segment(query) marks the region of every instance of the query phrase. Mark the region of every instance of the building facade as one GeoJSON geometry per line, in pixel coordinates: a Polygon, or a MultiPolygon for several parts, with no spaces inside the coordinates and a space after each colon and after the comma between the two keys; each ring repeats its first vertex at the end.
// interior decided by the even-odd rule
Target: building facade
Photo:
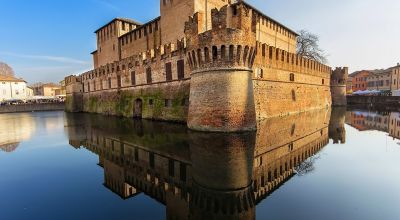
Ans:
{"type": "Polygon", "coordinates": [[[391,81],[392,83],[392,71],[388,70],[376,70],[372,72],[371,72],[370,76],[367,77],[367,89],[371,91],[374,90],[387,91],[391,91],[392,86],[391,81]]]}
{"type": "Polygon", "coordinates": [[[54,97],[61,95],[62,95],[62,89],[61,85],[59,85],[52,83],[47,83],[45,84],[39,83],[37,84],[32,86],[35,96],[54,97]]]}
{"type": "Polygon", "coordinates": [[[1,76],[0,74],[0,101],[13,100],[17,99],[18,100],[24,100],[30,97],[29,95],[29,91],[27,88],[27,84],[23,79],[19,79],[11,76],[1,76]]]}
{"type": "Polygon", "coordinates": [[[367,90],[368,85],[367,78],[371,75],[371,71],[363,70],[362,71],[358,71],[353,73],[349,75],[351,77],[351,81],[352,91],[355,92],[359,91],[363,91],[367,90]]]}
{"type": "Polygon", "coordinates": [[[167,1],[161,0],[161,16],[145,24],[140,24],[132,20],[117,18],[96,31],[97,41],[97,49],[93,54],[94,65],[95,69],[77,76],[70,76],[65,79],[67,92],[66,109],[70,111],[81,111],[123,116],[173,121],[185,121],[193,130],[222,131],[239,131],[256,129],[256,121],[270,117],[281,116],[316,109],[327,108],[333,104],[346,105],[346,92],[347,68],[339,68],[334,71],[329,67],[295,54],[297,34],[243,1],[228,2],[219,0],[208,1],[192,0],[183,0],[167,1]]]}

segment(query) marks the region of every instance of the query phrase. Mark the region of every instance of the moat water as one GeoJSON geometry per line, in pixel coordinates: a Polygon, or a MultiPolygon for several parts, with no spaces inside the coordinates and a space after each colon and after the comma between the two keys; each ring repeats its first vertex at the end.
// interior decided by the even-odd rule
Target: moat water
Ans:
{"type": "Polygon", "coordinates": [[[219,219],[307,219],[342,220],[369,219],[400,220],[400,113],[357,110],[334,109],[312,112],[284,118],[264,121],[259,124],[259,131],[253,133],[229,134],[198,133],[187,130],[184,125],[168,123],[137,120],[86,114],[69,114],[62,112],[51,112],[0,114],[0,220],[51,219],[219,219]]]}

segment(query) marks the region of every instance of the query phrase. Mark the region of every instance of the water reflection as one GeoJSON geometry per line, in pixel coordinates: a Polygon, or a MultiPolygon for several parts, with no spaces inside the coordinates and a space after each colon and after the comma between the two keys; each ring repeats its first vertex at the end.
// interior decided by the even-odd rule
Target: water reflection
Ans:
{"type": "Polygon", "coordinates": [[[346,112],[346,124],[350,125],[360,131],[379,131],[384,132],[394,139],[400,139],[400,113],[396,112],[383,111],[361,110],[354,110],[346,112]]]}
{"type": "Polygon", "coordinates": [[[0,116],[0,150],[10,153],[16,150],[20,142],[25,141],[30,139],[35,130],[35,122],[32,117],[27,114],[4,114],[0,116]]]}
{"type": "Polygon", "coordinates": [[[308,112],[283,118],[270,119],[259,123],[257,132],[240,134],[225,134],[201,133],[188,131],[184,125],[157,122],[137,121],[84,114],[67,114],[66,124],[70,145],[76,148],[86,148],[99,156],[98,165],[104,168],[104,186],[124,199],[128,199],[142,193],[146,194],[166,206],[166,219],[255,219],[256,205],[297,174],[304,175],[314,170],[313,162],[317,153],[332,140],[336,143],[345,143],[345,109],[340,109],[308,112]]]}

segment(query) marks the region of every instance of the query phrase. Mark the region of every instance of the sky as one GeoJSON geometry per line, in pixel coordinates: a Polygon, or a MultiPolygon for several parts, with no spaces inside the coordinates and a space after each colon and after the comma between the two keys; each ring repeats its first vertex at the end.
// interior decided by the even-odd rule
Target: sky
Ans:
{"type": "MultiPolygon", "coordinates": [[[[15,70],[17,77],[22,77],[31,84],[38,82],[58,82],[68,75],[81,73],[92,68],[92,59],[90,53],[96,49],[95,30],[116,17],[122,17],[131,18],[140,22],[145,22],[159,16],[159,0],[20,0],[0,0],[0,60],[9,64],[15,70]]],[[[247,2],[255,6],[269,16],[296,31],[306,29],[320,37],[320,47],[327,53],[330,67],[348,66],[351,72],[355,70],[388,68],[400,62],[400,0],[395,0],[247,0],[247,2]]]]}

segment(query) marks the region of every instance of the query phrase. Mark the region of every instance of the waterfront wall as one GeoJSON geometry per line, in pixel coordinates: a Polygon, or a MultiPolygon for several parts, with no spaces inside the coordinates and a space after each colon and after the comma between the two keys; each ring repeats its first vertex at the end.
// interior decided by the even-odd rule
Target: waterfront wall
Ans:
{"type": "Polygon", "coordinates": [[[128,117],[134,117],[148,119],[152,119],[172,121],[186,121],[188,108],[189,86],[189,81],[177,81],[173,82],[139,86],[134,88],[122,89],[116,89],[104,91],[99,91],[83,94],[83,112],[98,113],[109,115],[128,117]]]}
{"type": "Polygon", "coordinates": [[[0,106],[0,113],[14,113],[23,112],[42,111],[49,111],[64,110],[64,103],[47,103],[45,104],[28,104],[10,105],[0,106]]]}

